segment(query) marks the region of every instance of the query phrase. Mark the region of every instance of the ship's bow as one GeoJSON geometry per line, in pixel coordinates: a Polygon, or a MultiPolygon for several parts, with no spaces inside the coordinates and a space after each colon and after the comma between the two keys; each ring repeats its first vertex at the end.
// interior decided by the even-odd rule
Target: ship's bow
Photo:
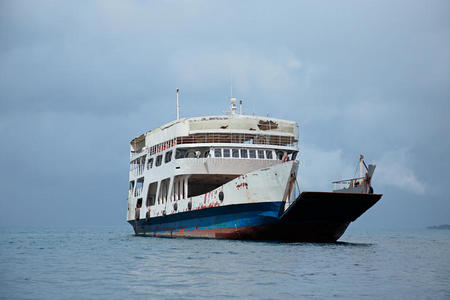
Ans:
{"type": "Polygon", "coordinates": [[[285,212],[280,218],[283,228],[282,235],[282,239],[297,241],[326,242],[335,242],[341,237],[350,223],[354,221],[382,198],[382,194],[339,193],[335,192],[303,192],[285,212]]]}

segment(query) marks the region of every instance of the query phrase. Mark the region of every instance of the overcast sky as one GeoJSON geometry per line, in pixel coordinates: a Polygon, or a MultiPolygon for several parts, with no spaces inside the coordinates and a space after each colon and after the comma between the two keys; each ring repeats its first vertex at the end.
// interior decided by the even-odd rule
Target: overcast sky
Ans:
{"type": "Polygon", "coordinates": [[[41,1],[2,0],[0,6],[0,225],[98,225],[125,224],[127,204],[129,141],[135,136],[175,119],[175,88],[180,87],[181,117],[223,114],[229,104],[231,77],[234,96],[244,100],[244,113],[294,120],[300,125],[300,185],[303,190],[331,190],[331,181],[354,176],[360,152],[366,155],[366,161],[377,164],[373,182],[375,191],[384,194],[383,199],[352,226],[363,228],[379,227],[394,228],[419,227],[434,224],[450,223],[450,137],[450,1],[284,1],[280,3],[272,1],[41,1]]]}

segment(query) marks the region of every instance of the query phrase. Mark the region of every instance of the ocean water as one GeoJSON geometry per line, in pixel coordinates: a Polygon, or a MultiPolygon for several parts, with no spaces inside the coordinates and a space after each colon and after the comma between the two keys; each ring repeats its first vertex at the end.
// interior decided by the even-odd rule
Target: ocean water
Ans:
{"type": "Polygon", "coordinates": [[[118,227],[54,228],[0,228],[0,299],[176,299],[223,298],[256,299],[322,299],[334,297],[348,299],[450,299],[450,230],[359,230],[350,228],[338,243],[323,244],[311,243],[292,243],[139,237],[133,236],[131,226],[118,227]]]}

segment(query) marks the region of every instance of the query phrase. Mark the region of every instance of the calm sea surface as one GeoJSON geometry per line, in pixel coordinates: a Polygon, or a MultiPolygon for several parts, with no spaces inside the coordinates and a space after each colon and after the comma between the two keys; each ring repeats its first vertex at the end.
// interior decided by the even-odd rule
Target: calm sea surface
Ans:
{"type": "Polygon", "coordinates": [[[116,227],[56,228],[0,228],[0,298],[5,299],[90,299],[159,298],[171,299],[190,298],[245,298],[262,299],[323,298],[412,299],[450,299],[450,230],[416,230],[402,231],[358,230],[350,228],[339,243],[326,244],[258,242],[196,239],[178,239],[139,237],[133,236],[131,226],[116,227]]]}

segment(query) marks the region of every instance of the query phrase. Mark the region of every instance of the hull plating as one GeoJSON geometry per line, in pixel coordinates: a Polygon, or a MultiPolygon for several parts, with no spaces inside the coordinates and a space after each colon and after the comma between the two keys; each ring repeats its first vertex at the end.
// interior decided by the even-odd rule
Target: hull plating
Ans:
{"type": "Polygon", "coordinates": [[[142,234],[155,236],[186,237],[230,238],[234,235],[242,228],[256,227],[279,223],[278,217],[282,204],[281,200],[280,202],[267,202],[247,204],[242,204],[208,208],[148,219],[142,219],[129,222],[134,228],[136,234],[142,234]]]}
{"type": "Polygon", "coordinates": [[[315,193],[307,192],[299,197],[283,215],[282,212],[283,202],[270,202],[234,205],[223,207],[216,207],[170,215],[162,217],[129,221],[137,235],[145,235],[163,237],[214,238],[221,239],[302,241],[307,242],[335,242],[341,237],[350,223],[357,218],[355,211],[361,214],[378,200],[382,195],[363,195],[351,196],[343,209],[337,211],[335,206],[322,206],[334,200],[334,193],[315,193]],[[314,198],[318,201],[313,205],[309,205],[314,198]],[[355,205],[361,208],[355,210],[355,205]],[[322,217],[317,217],[320,213],[322,217]]]}

